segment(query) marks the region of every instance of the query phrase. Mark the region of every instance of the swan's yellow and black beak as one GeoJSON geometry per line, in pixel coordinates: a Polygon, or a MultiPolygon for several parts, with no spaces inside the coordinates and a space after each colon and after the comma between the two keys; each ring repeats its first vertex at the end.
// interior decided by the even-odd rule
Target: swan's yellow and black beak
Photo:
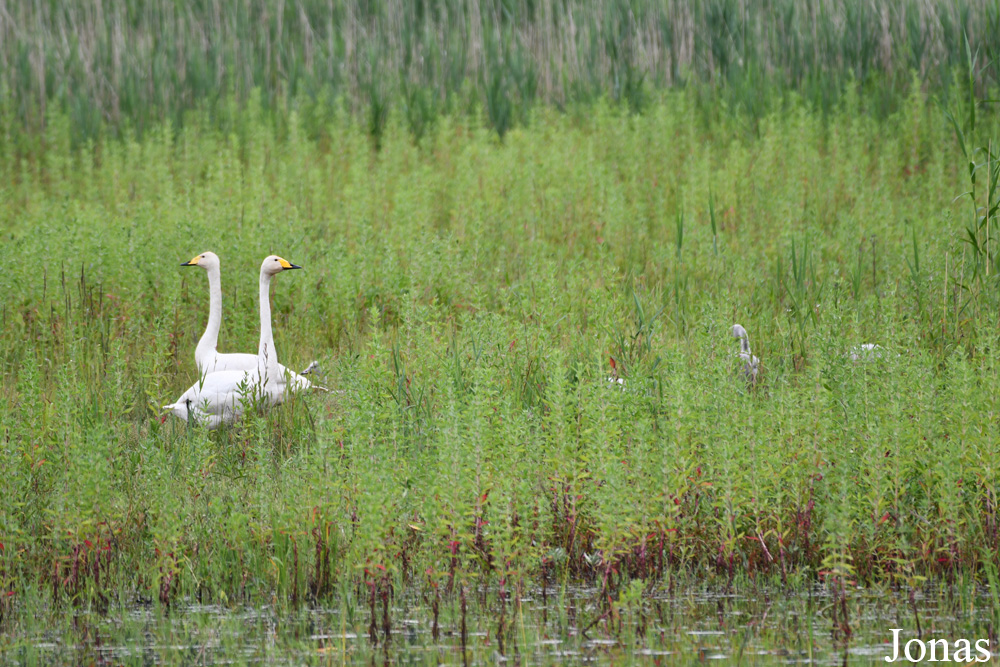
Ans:
{"type": "Polygon", "coordinates": [[[300,269],[303,267],[296,265],[290,263],[286,260],[282,258],[279,258],[279,261],[283,270],[300,269]]]}
{"type": "Polygon", "coordinates": [[[196,266],[199,262],[203,255],[198,255],[189,261],[181,264],[180,266],[184,267],[189,266],[196,266]]]}

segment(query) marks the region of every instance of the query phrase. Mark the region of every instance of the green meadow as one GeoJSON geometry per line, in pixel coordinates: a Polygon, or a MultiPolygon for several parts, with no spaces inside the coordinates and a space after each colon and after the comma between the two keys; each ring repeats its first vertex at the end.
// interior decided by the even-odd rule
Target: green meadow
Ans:
{"type": "Polygon", "coordinates": [[[1000,228],[1000,122],[986,100],[997,87],[955,67],[931,88],[918,75],[856,82],[848,74],[821,100],[793,76],[756,107],[732,79],[717,89],[637,82],[638,97],[601,94],[571,102],[474,92],[416,119],[405,95],[380,111],[346,89],[301,105],[266,88],[224,93],[211,106],[134,98],[153,111],[140,122],[89,121],[79,96],[32,108],[30,66],[22,80],[4,80],[0,164],[0,658],[12,664],[336,663],[362,659],[437,664],[505,658],[541,664],[579,658],[630,662],[661,654],[680,660],[777,661],[788,655],[880,661],[890,626],[942,637],[994,637],[1000,618],[1000,228]],[[304,268],[276,277],[270,294],[278,359],[293,370],[318,360],[321,386],[213,433],[161,411],[197,379],[193,351],[208,319],[208,283],[203,270],[178,265],[209,249],[222,259],[222,353],[257,350],[257,267],[272,252],[304,268]],[[742,323],[760,365],[757,383],[746,384],[730,327],[742,323]],[[514,98],[509,125],[498,126],[496,102],[514,98]],[[852,359],[853,347],[877,343],[878,353],[852,359]]]}
{"type": "Polygon", "coordinates": [[[680,585],[830,587],[848,602],[855,587],[886,586],[902,597],[931,581],[997,581],[998,317],[996,230],[977,229],[970,210],[968,171],[952,124],[916,87],[899,113],[883,123],[864,115],[855,96],[826,120],[794,100],[749,136],[736,113],[702,121],[689,94],[667,93],[641,117],[602,102],[575,117],[542,110],[501,141],[475,119],[440,118],[432,135],[417,144],[395,115],[376,153],[364,127],[345,117],[331,122],[324,142],[305,139],[294,113],[276,130],[251,103],[243,133],[223,135],[195,116],[180,133],[164,125],[140,142],[127,138],[73,152],[65,118],[52,116],[36,156],[2,161],[5,267],[1,277],[3,350],[0,575],[8,650],[36,615],[186,603],[356,606],[350,625],[360,634],[391,615],[393,600],[417,593],[437,608],[468,597],[489,608],[491,634],[516,629],[523,592],[585,584],[594,590],[587,620],[641,613],[643,595],[680,585]],[[178,264],[210,248],[223,260],[224,319],[220,351],[247,351],[257,346],[256,267],[272,251],[305,268],[277,278],[271,292],[279,360],[295,369],[319,359],[328,393],[309,393],[212,435],[159,412],[197,378],[192,351],[207,321],[207,277],[178,264]],[[761,363],[759,382],[749,390],[739,374],[732,323],[743,323],[761,363]],[[869,341],[885,348],[881,360],[851,362],[849,348],[869,341]],[[626,384],[609,384],[613,357],[626,384]]]}

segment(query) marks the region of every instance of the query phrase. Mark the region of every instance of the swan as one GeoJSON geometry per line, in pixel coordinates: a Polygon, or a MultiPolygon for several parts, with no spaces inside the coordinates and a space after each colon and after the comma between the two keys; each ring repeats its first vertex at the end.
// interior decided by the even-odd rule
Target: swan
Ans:
{"type": "MultiPolygon", "coordinates": [[[[200,378],[214,372],[234,370],[245,371],[257,369],[258,355],[246,353],[217,353],[217,345],[222,317],[221,266],[219,256],[212,252],[205,252],[180,265],[184,267],[197,266],[206,270],[209,282],[210,302],[208,324],[195,350],[195,358],[200,378]]],[[[280,372],[283,376],[287,372],[290,376],[294,390],[308,389],[312,386],[309,380],[301,376],[314,370],[319,365],[314,361],[300,375],[280,365],[280,372]]]]}
{"type": "Polygon", "coordinates": [[[735,323],[731,329],[731,337],[740,339],[741,345],[741,349],[738,355],[742,362],[741,373],[748,384],[755,385],[757,380],[759,368],[759,358],[751,353],[747,332],[743,326],[735,323]]]}
{"type": "Polygon", "coordinates": [[[259,281],[260,293],[260,318],[261,332],[256,363],[253,369],[216,371],[203,376],[172,404],[164,406],[165,410],[186,421],[191,419],[214,430],[224,423],[230,423],[242,415],[248,404],[258,403],[269,406],[281,403],[290,384],[277,361],[271,324],[271,314],[269,298],[270,283],[273,277],[282,271],[302,268],[278,256],[270,255],[262,262],[259,281]]]}

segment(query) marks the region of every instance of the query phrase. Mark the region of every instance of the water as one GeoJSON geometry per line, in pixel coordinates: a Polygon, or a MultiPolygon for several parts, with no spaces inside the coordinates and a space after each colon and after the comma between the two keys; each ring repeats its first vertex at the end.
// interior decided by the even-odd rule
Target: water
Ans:
{"type": "Polygon", "coordinates": [[[916,597],[916,619],[906,594],[885,589],[850,590],[848,601],[851,635],[847,638],[841,630],[841,608],[822,585],[798,592],[762,588],[738,593],[696,589],[658,593],[630,605],[623,602],[610,611],[599,605],[599,595],[592,589],[573,588],[560,595],[534,593],[507,602],[503,645],[498,641],[499,603],[492,592],[484,604],[480,595],[469,593],[464,652],[458,601],[441,601],[438,638],[433,637],[431,609],[420,596],[397,598],[390,608],[390,632],[387,640],[379,603],[372,642],[371,615],[367,607],[279,609],[274,607],[238,608],[195,604],[177,605],[167,613],[153,606],[136,606],[102,615],[79,611],[33,628],[21,618],[0,639],[0,655],[4,664],[183,665],[217,664],[320,665],[362,661],[370,664],[545,665],[646,663],[651,664],[884,665],[893,648],[890,628],[901,628],[903,641],[915,638],[918,617],[924,639],[975,640],[989,638],[994,616],[987,591],[932,587],[916,597]]]}

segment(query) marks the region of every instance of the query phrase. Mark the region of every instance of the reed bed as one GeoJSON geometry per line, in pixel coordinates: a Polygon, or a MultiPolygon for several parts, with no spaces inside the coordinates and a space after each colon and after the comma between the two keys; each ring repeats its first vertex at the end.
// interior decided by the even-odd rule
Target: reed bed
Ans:
{"type": "MultiPolygon", "coordinates": [[[[1000,11],[995,2],[924,0],[873,2],[770,0],[649,1],[451,0],[439,3],[294,0],[180,3],[170,0],[115,3],[0,2],[0,93],[4,114],[37,131],[51,106],[70,120],[76,142],[128,126],[139,134],[167,119],[179,126],[187,109],[205,109],[224,130],[232,121],[231,99],[244,102],[258,89],[265,108],[319,113],[338,99],[380,135],[392,107],[418,137],[443,113],[481,107],[499,134],[524,121],[536,101],[563,106],[607,96],[639,110],[664,87],[693,86],[703,90],[703,105],[710,107],[720,99],[761,119],[793,89],[825,111],[832,110],[851,81],[866,89],[868,106],[883,118],[897,111],[915,71],[929,94],[949,96],[957,72],[968,68],[967,43],[976,57],[971,71],[981,92],[998,83],[995,70],[984,66],[1000,57],[1000,11]]],[[[329,119],[307,125],[314,130],[329,119]]]]}

